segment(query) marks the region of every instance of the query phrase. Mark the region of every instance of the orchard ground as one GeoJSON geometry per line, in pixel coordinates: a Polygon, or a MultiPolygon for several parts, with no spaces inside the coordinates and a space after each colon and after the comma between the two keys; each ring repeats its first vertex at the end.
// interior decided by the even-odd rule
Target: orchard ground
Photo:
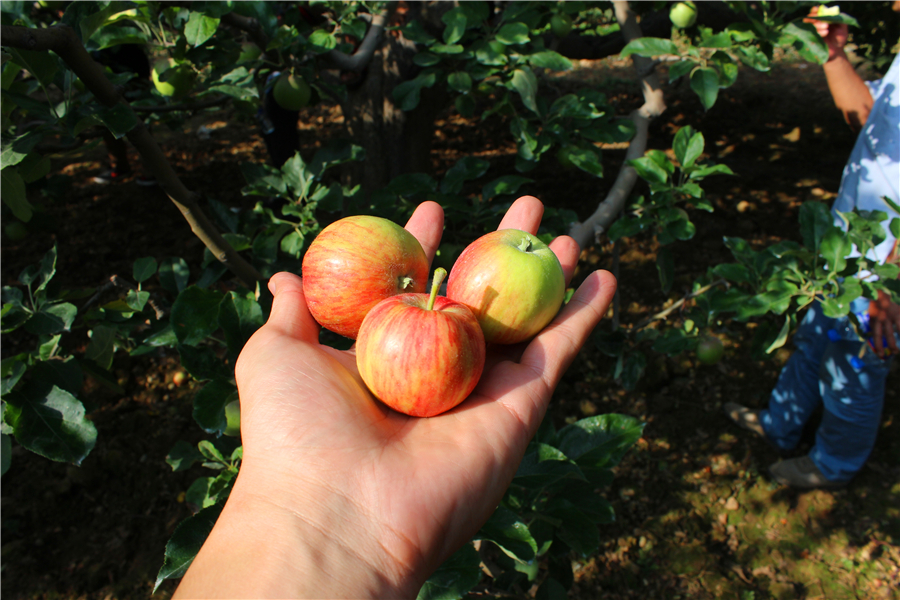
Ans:
{"type": "MultiPolygon", "coordinates": [[[[895,361],[876,449],[864,470],[846,490],[799,493],[770,482],[765,472],[779,456],[762,441],[728,423],[720,409],[726,400],[762,407],[791,346],[765,361],[753,360],[748,349],[752,329],[725,320],[715,332],[725,343],[725,358],[715,366],[701,365],[692,355],[653,359],[637,391],[625,391],[610,376],[611,360],[589,344],[572,366],[549,408],[557,426],[586,416],[614,412],[636,416],[647,422],[644,436],[617,469],[617,478],[605,493],[616,509],[616,522],[601,529],[601,552],[576,562],[571,599],[674,598],[900,598],[900,363],[895,361]]],[[[190,412],[195,383],[173,384],[179,363],[174,352],[133,360],[120,351],[113,367],[123,394],[88,379],[82,396],[99,431],[97,446],[80,468],[50,462],[15,447],[11,468],[2,481],[2,585],[5,599],[148,598],[168,539],[177,523],[191,513],[182,494],[203,469],[173,474],[164,459],[176,441],[204,439],[190,412]]],[[[834,108],[819,67],[785,60],[769,74],[744,71],[707,114],[684,82],[667,87],[668,111],[652,126],[650,146],[667,150],[677,129],[688,124],[705,133],[708,159],[728,165],[738,176],[709,178],[706,190],[717,210],[711,214],[690,210],[698,236],[675,247],[677,277],[670,299],[661,292],[655,268],[655,246],[639,238],[622,242],[620,276],[622,323],[629,325],[670,305],[709,265],[732,260],[721,237],[742,236],[759,248],[784,238],[798,239],[797,212],[804,200],[833,200],[854,137],[834,108]]],[[[56,239],[59,246],[58,276],[65,289],[99,285],[115,274],[130,278],[132,261],[142,256],[183,256],[196,270],[204,248],[160,189],[138,187],[132,179],[104,187],[90,181],[105,166],[102,145],[54,166],[66,176],[28,237],[17,243],[3,237],[3,285],[12,285],[22,268],[39,260],[56,239]]],[[[256,199],[241,197],[240,161],[266,161],[264,146],[253,123],[240,122],[226,109],[196,116],[185,123],[184,135],[159,126],[153,130],[188,187],[230,204],[250,206],[256,199]]],[[[475,153],[512,174],[515,152],[504,122],[467,120],[449,113],[438,123],[432,156],[435,172],[440,174],[462,156],[475,153]]],[[[529,176],[536,181],[522,189],[552,206],[572,208],[583,218],[591,213],[614,177],[625,150],[609,148],[606,179],[560,169],[551,157],[529,176]]],[[[640,103],[627,62],[582,61],[576,70],[549,82],[561,90],[587,83],[610,85],[621,115],[640,103]]],[[[304,113],[301,136],[304,151],[338,133],[339,112],[319,106],[304,113]]],[[[612,268],[610,243],[585,252],[575,282],[593,268],[612,268]]],[[[9,335],[3,339],[3,357],[31,347],[32,341],[9,335]]],[[[176,583],[166,582],[155,597],[170,597],[176,583]]],[[[489,597],[491,591],[481,586],[472,597],[489,597]]]]}

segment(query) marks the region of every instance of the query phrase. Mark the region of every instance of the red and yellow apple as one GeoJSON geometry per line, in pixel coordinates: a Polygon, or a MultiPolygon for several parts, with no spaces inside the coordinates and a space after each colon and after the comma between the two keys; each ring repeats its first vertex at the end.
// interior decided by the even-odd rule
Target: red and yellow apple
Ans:
{"type": "Polygon", "coordinates": [[[468,306],[476,316],[488,343],[512,344],[528,339],[544,328],[558,312],[565,296],[565,279],[559,260],[549,247],[532,234],[514,229],[503,229],[482,236],[467,246],[454,265],[448,280],[447,297],[468,306]]]}
{"type": "Polygon", "coordinates": [[[303,289],[310,312],[320,325],[338,334],[355,339],[365,316],[376,304],[389,297],[399,294],[425,292],[429,267],[425,253],[417,239],[402,227],[387,219],[365,215],[342,218],[326,227],[314,240],[303,258],[302,267],[303,289]]]}
{"type": "Polygon", "coordinates": [[[436,295],[447,271],[438,268],[430,294],[420,293],[402,294],[383,300],[368,312],[359,331],[356,347],[357,366],[361,377],[374,396],[396,411],[415,417],[431,417],[450,410],[467,398],[476,385],[483,371],[486,351],[484,337],[475,316],[467,306],[436,295]]]}

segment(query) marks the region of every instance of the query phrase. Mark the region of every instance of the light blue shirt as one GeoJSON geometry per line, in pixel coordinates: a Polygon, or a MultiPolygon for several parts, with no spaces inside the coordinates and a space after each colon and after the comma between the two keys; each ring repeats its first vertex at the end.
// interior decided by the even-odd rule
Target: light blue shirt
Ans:
{"type": "MultiPolygon", "coordinates": [[[[866,83],[872,95],[874,102],[872,109],[858,137],[843,173],[838,196],[832,207],[832,211],[849,212],[855,208],[861,210],[880,210],[888,213],[888,219],[883,224],[887,238],[875,248],[873,259],[883,264],[894,246],[895,239],[887,228],[891,218],[900,216],[881,199],[886,196],[896,203],[900,203],[900,89],[900,53],[894,59],[889,70],[883,79],[866,83]]],[[[836,224],[843,227],[843,221],[836,216],[836,224]]],[[[854,248],[854,256],[860,253],[854,248]]]]}

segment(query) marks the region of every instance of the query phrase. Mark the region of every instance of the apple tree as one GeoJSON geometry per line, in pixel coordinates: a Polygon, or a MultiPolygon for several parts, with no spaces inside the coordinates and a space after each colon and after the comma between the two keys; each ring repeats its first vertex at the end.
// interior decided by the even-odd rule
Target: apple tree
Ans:
{"type": "MultiPolygon", "coordinates": [[[[264,281],[278,270],[300,271],[301,257],[318,230],[345,214],[376,214],[402,223],[421,200],[435,200],[446,209],[446,231],[437,261],[447,268],[468,243],[492,228],[545,160],[595,176],[604,194],[588,199],[583,221],[573,211],[548,205],[541,238],[568,233],[583,247],[640,235],[658,242],[656,262],[661,290],[671,297],[677,258],[669,246],[694,237],[691,211],[715,209],[703,189],[705,178],[740,176],[708,159],[703,132],[682,126],[665,145],[671,151],[649,150],[650,123],[665,116],[666,100],[661,78],[685,81],[707,111],[745,69],[768,71],[777,50],[789,49],[811,63],[824,63],[828,50],[805,17],[817,2],[697,3],[645,2],[167,2],[111,0],[62,3],[3,2],[2,9],[2,192],[4,226],[29,223],[35,212],[34,199],[51,181],[49,156],[98,142],[98,133],[131,144],[206,249],[203,265],[189,265],[183,258],[135,257],[132,274],[80,295],[53,284],[63,239],[3,290],[2,331],[32,338],[34,349],[2,358],[4,472],[12,441],[51,459],[78,463],[87,459],[98,434],[78,396],[85,372],[115,388],[110,368],[116,352],[138,357],[172,347],[191,376],[205,384],[194,399],[193,417],[210,438],[196,446],[181,442],[166,457],[174,471],[199,463],[211,469],[185,492],[198,511],[175,529],[156,584],[183,574],[214,523],[240,467],[241,449],[236,433],[234,361],[248,338],[265,320],[269,303],[264,281]],[[241,164],[252,209],[238,198],[215,198],[185,185],[147,126],[157,122],[177,128],[186,116],[226,105],[248,126],[287,141],[290,150],[266,164],[241,164]],[[501,124],[516,148],[515,164],[507,170],[480,156],[464,156],[441,172],[431,162],[435,118],[447,113],[501,124]],[[588,85],[564,94],[551,84],[551,74],[569,70],[574,59],[596,59],[614,55],[632,60],[644,103],[623,115],[603,90],[588,85]],[[316,103],[337,107],[343,116],[344,133],[306,156],[297,149],[296,123],[316,103]],[[135,73],[102,67],[102,54],[128,46],[140,48],[154,68],[148,85],[135,85],[135,73]],[[609,144],[627,144],[624,164],[612,174],[602,148],[609,144]]],[[[609,355],[616,380],[629,389],[638,382],[653,352],[672,355],[709,347],[709,336],[721,319],[759,323],[754,345],[762,355],[784,345],[801,309],[819,300],[829,315],[845,315],[853,299],[886,291],[900,301],[896,266],[844,259],[855,245],[861,254],[884,238],[883,213],[845,214],[846,235],[823,204],[807,203],[800,213],[801,242],[786,241],[761,250],[734,236],[726,239],[735,261],[714,266],[669,307],[626,326],[614,315],[612,329],[596,333],[596,344],[609,355]],[[878,281],[853,277],[860,272],[878,273],[878,281]]],[[[644,424],[623,415],[601,415],[556,429],[548,420],[535,437],[504,500],[475,538],[440,568],[419,594],[421,598],[460,598],[477,585],[498,593],[520,593],[538,584],[538,597],[562,597],[573,580],[571,558],[589,556],[599,545],[597,526],[613,519],[611,505],[596,493],[612,479],[612,469],[640,436],[644,424]]],[[[870,33],[884,11],[861,6],[860,48],[869,43],[873,64],[883,67],[884,35],[870,33]]],[[[843,13],[824,18],[858,27],[857,18],[843,13]]],[[[323,333],[323,342],[345,346],[349,341],[323,333]]]]}

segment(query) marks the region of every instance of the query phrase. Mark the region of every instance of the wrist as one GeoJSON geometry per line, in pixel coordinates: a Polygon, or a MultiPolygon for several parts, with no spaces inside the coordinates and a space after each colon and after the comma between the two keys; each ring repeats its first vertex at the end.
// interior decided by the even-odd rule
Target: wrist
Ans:
{"type": "Polygon", "coordinates": [[[216,597],[269,597],[402,598],[415,597],[420,584],[388,550],[388,543],[372,533],[377,530],[358,503],[329,492],[334,488],[325,483],[311,487],[295,480],[289,488],[271,485],[278,477],[252,471],[245,465],[215,527],[177,590],[176,597],[198,597],[198,590],[216,597]],[[316,490],[316,497],[311,497],[306,490],[316,490]]]}

